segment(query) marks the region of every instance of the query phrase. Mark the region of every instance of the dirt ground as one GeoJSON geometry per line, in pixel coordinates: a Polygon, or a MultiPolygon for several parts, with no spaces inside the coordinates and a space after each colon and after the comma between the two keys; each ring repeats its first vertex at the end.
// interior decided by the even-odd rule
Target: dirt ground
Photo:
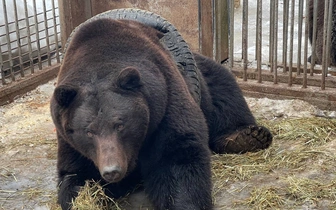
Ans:
{"type": "MultiPolygon", "coordinates": [[[[56,187],[56,138],[54,128],[49,111],[49,100],[54,88],[55,80],[43,85],[21,97],[17,98],[13,103],[0,107],[0,209],[34,209],[38,210],[55,209],[56,187]]],[[[225,185],[224,191],[214,192],[216,209],[244,209],[248,207],[239,205],[239,201],[245,201],[257,190],[274,183],[282,184],[278,177],[287,177],[296,173],[296,168],[288,166],[275,171],[264,173],[267,175],[257,174],[253,175],[246,181],[233,180],[222,178],[214,181],[214,185],[225,185]]],[[[255,116],[259,120],[275,121],[280,119],[311,118],[318,116],[334,118],[336,112],[328,112],[320,110],[305,102],[297,100],[278,100],[247,98],[248,103],[255,116]]],[[[320,168],[313,168],[309,166],[314,164],[307,158],[304,166],[300,165],[300,174],[306,177],[313,177],[323,176],[327,180],[335,180],[335,169],[329,170],[325,173],[321,173],[320,168]]],[[[322,199],[318,203],[310,202],[297,206],[292,209],[336,209],[336,200],[322,199]]],[[[132,209],[144,209],[139,207],[146,205],[145,196],[140,193],[130,201],[133,205],[132,209]]],[[[335,160],[336,138],[324,145],[330,149],[328,153],[335,160]]],[[[237,156],[214,157],[215,159],[224,158],[232,160],[237,156]]],[[[267,151],[259,155],[268,155],[267,151]]],[[[245,174],[238,171],[235,174],[245,174]]],[[[253,202],[249,208],[253,209],[253,202]]],[[[336,194],[336,189],[332,192],[336,194]]]]}

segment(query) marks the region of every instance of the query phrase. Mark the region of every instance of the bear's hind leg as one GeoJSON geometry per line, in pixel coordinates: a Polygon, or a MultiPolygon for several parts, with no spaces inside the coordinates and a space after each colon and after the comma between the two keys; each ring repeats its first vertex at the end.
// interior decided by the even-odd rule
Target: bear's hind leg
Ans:
{"type": "Polygon", "coordinates": [[[232,133],[220,136],[211,140],[210,141],[210,148],[216,153],[221,153],[219,154],[228,153],[240,153],[253,152],[267,148],[271,145],[272,141],[272,135],[268,129],[262,126],[252,125],[240,129],[232,133]]]}
{"type": "Polygon", "coordinates": [[[202,99],[201,108],[207,120],[209,131],[209,145],[212,150],[217,153],[240,153],[257,151],[269,147],[272,141],[272,136],[268,129],[258,125],[247,104],[234,75],[227,69],[221,65],[210,59],[198,54],[195,54],[197,65],[201,71],[205,82],[202,86],[202,99]]]}

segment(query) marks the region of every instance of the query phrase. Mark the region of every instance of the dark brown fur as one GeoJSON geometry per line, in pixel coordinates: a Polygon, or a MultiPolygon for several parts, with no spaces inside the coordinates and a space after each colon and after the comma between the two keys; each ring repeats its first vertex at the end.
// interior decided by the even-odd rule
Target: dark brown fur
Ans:
{"type": "Polygon", "coordinates": [[[201,107],[196,103],[189,92],[187,84],[170,55],[160,43],[161,34],[155,30],[136,22],[102,19],[90,23],[80,29],[74,36],[67,50],[59,75],[56,89],[51,102],[52,116],[57,129],[58,145],[58,159],[59,193],[58,200],[64,210],[69,208],[71,199],[77,196],[78,188],[88,179],[101,180],[103,184],[110,183],[105,186],[107,194],[113,197],[122,196],[143,180],[146,193],[156,209],[199,209],[208,210],[212,209],[211,192],[210,147],[213,151],[220,153],[237,153],[257,150],[266,148],[271,144],[272,136],[266,128],[257,125],[234,78],[229,71],[209,59],[195,53],[197,64],[202,73],[200,82],[202,93],[201,107]],[[111,168],[116,169],[111,173],[104,173],[111,168]]]}

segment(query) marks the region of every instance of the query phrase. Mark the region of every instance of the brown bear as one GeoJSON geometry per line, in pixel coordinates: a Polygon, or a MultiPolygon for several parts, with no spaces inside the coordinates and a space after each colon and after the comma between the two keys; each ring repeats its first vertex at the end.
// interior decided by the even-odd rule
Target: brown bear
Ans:
{"type": "Polygon", "coordinates": [[[144,189],[156,210],[172,209],[179,210],[193,209],[212,210],[211,190],[211,175],[210,160],[211,150],[217,153],[243,153],[267,148],[272,143],[272,136],[268,129],[257,125],[232,74],[226,69],[212,60],[196,53],[194,54],[197,66],[200,70],[199,81],[200,99],[199,104],[192,94],[186,76],[181,72],[172,55],[162,43],[163,34],[154,28],[135,21],[127,20],[113,20],[106,17],[93,20],[76,30],[67,48],[59,74],[57,84],[51,102],[51,114],[57,130],[58,146],[58,160],[57,167],[59,180],[58,201],[63,209],[71,209],[71,201],[77,196],[79,187],[84,185],[85,180],[101,181],[107,195],[114,197],[120,197],[131,191],[138,183],[143,183],[144,189]]]}
{"type": "MultiPolygon", "coordinates": [[[[315,63],[318,64],[322,64],[323,51],[324,29],[324,13],[325,1],[323,0],[318,0],[317,3],[317,16],[316,35],[315,54],[316,58],[315,63]]],[[[331,23],[332,24],[331,33],[331,45],[329,61],[332,66],[336,66],[336,12],[335,14],[336,8],[336,4],[335,2],[333,3],[331,23]]],[[[309,23],[308,27],[309,35],[309,40],[312,45],[313,39],[313,30],[314,8],[314,0],[309,0],[308,4],[308,15],[309,23]]],[[[311,55],[307,61],[311,62],[311,55]]]]}

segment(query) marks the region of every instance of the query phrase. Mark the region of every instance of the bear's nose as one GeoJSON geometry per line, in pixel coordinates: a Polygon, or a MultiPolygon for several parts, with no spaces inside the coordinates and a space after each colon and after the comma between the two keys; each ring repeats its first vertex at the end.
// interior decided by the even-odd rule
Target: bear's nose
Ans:
{"type": "Polygon", "coordinates": [[[121,167],[117,166],[110,166],[108,167],[104,167],[103,171],[102,172],[102,176],[106,181],[111,182],[116,182],[120,180],[122,172],[121,167]]]}

